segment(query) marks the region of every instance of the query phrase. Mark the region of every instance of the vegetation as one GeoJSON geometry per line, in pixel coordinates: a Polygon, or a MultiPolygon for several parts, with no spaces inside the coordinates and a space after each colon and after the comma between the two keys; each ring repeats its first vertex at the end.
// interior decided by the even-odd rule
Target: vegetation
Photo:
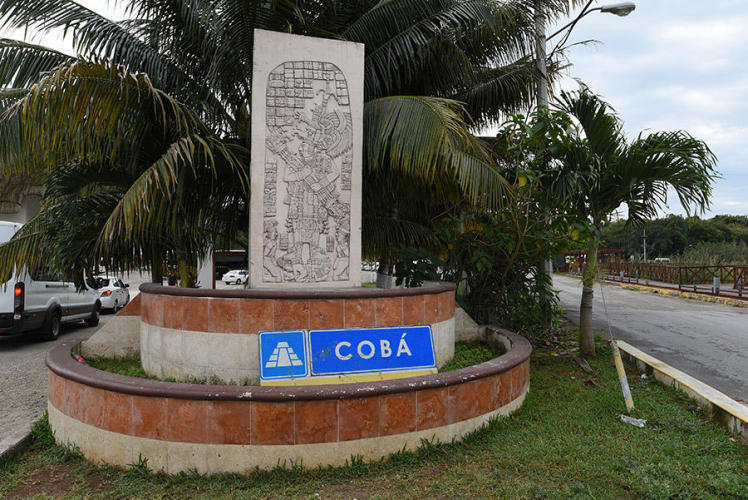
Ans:
{"type": "Polygon", "coordinates": [[[247,223],[253,38],[256,28],[365,43],[364,178],[364,252],[387,264],[391,249],[400,245],[423,246],[433,241],[427,224],[448,207],[465,204],[496,208],[505,200],[506,184],[492,163],[485,145],[470,133],[471,128],[500,120],[504,113],[530,106],[537,74],[532,56],[535,9],[539,4],[550,18],[568,11],[570,3],[555,0],[498,2],[491,0],[411,0],[338,2],[203,0],[180,2],[164,0],[130,0],[123,2],[132,19],[115,23],[71,0],[0,0],[0,17],[4,26],[45,32],[62,29],[70,36],[78,55],[74,58],[47,47],[11,40],[0,40],[0,166],[6,175],[37,175],[45,184],[42,212],[1,250],[0,268],[18,263],[32,268],[45,259],[48,248],[56,248],[57,269],[80,271],[102,263],[114,271],[148,266],[157,282],[161,280],[161,262],[168,256],[179,263],[183,283],[189,283],[186,270],[210,248],[226,248],[247,223]],[[82,220],[61,215],[75,208],[79,214],[93,213],[82,220]]]}
{"type": "Polygon", "coordinates": [[[667,257],[671,259],[671,264],[696,265],[713,265],[748,264],[748,216],[726,215],[719,215],[709,219],[702,219],[695,217],[670,216],[646,222],[639,227],[632,227],[624,221],[618,221],[608,224],[601,229],[602,237],[601,244],[608,248],[625,248],[627,256],[641,257],[643,250],[643,231],[646,231],[648,258],[667,257]]]}
{"type": "MultiPolygon", "coordinates": [[[[748,449],[710,422],[681,393],[665,388],[650,378],[631,377],[630,381],[639,417],[648,420],[643,430],[625,424],[618,418],[624,407],[609,351],[601,344],[599,357],[589,362],[595,373],[587,376],[567,355],[551,356],[556,350],[536,349],[532,365],[532,387],[522,408],[508,418],[496,420],[458,444],[424,443],[416,453],[397,453],[380,462],[366,463],[353,458],[349,467],[306,469],[299,466],[249,474],[205,476],[190,472],[172,476],[148,473],[149,463],[144,459],[125,470],[91,465],[76,454],[54,444],[45,419],[37,425],[30,451],[0,463],[0,496],[110,497],[189,498],[207,495],[214,497],[307,497],[319,495],[326,498],[496,497],[505,498],[744,498],[748,493],[748,449]]],[[[555,349],[566,350],[574,331],[555,349]]]]}
{"type": "Polygon", "coordinates": [[[582,355],[594,357],[595,351],[592,329],[592,302],[594,281],[597,274],[597,252],[600,245],[601,229],[618,207],[625,203],[628,209],[628,221],[635,226],[656,215],[658,209],[666,203],[668,190],[673,188],[685,210],[703,211],[708,207],[715,171],[716,158],[706,144],[683,131],[667,132],[653,132],[645,136],[641,134],[633,141],[628,141],[623,133],[621,120],[609,105],[584,88],[577,93],[562,93],[559,100],[560,111],[571,117],[576,125],[554,145],[560,162],[556,184],[560,194],[570,196],[573,210],[581,217],[583,237],[587,242],[587,263],[583,277],[583,290],[580,308],[580,347],[582,355]]]}

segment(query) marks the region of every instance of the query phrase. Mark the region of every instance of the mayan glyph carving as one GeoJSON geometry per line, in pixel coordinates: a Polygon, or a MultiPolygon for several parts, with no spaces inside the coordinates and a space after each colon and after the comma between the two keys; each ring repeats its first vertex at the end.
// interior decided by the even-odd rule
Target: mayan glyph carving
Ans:
{"type": "Polygon", "coordinates": [[[290,61],[277,66],[268,76],[266,91],[266,120],[263,204],[263,283],[307,283],[349,280],[351,251],[350,244],[351,185],[353,134],[348,85],[344,73],[334,64],[315,61],[290,61]]]}

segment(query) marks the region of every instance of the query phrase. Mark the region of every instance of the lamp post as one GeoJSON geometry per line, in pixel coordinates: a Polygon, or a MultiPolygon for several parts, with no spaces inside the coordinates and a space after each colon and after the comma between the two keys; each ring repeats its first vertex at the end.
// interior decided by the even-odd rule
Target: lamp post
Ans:
{"type": "MultiPolygon", "coordinates": [[[[566,40],[573,29],[580,19],[591,13],[596,11],[613,14],[621,17],[626,16],[635,10],[636,6],[633,2],[625,2],[600,6],[595,8],[590,8],[593,0],[590,0],[575,19],[565,25],[546,38],[545,31],[545,21],[540,2],[536,3],[535,27],[536,31],[536,44],[537,66],[540,73],[537,88],[537,105],[539,109],[549,106],[549,90],[547,74],[547,55],[546,48],[547,42],[565,31],[568,31],[556,47],[561,46],[566,40]]],[[[544,271],[548,274],[552,274],[552,261],[548,260],[544,264],[544,271]]]]}
{"type": "Polygon", "coordinates": [[[560,41],[559,45],[564,43],[575,26],[582,18],[593,12],[600,11],[598,12],[614,14],[621,17],[626,16],[635,10],[636,6],[633,2],[625,2],[600,6],[595,8],[590,8],[593,1],[589,1],[586,5],[575,19],[565,25],[547,37],[545,33],[545,25],[544,16],[540,7],[540,2],[537,3],[535,23],[536,25],[536,45],[537,63],[540,74],[537,91],[538,96],[537,101],[538,107],[545,106],[547,107],[549,102],[549,92],[547,74],[547,61],[546,46],[547,42],[567,30],[567,32],[563,39],[560,41]]]}

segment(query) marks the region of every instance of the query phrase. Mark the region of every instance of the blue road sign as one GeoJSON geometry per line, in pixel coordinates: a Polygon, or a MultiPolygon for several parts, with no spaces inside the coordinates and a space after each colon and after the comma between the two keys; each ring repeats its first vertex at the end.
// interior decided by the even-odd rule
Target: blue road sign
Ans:
{"type": "Polygon", "coordinates": [[[275,380],[305,377],[309,374],[307,358],[306,337],[305,331],[292,331],[288,332],[263,332],[259,333],[260,359],[260,372],[261,380],[275,380]]]}
{"type": "Polygon", "coordinates": [[[336,330],[310,330],[309,335],[311,370],[311,376],[369,372],[380,372],[436,368],[431,326],[419,326],[336,330]]]}

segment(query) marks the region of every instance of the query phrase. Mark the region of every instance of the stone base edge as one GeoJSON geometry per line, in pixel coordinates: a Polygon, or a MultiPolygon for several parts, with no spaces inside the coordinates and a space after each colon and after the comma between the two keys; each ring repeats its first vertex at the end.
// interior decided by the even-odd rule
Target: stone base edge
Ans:
{"type": "Polygon", "coordinates": [[[518,397],[506,405],[483,415],[457,423],[421,431],[374,438],[326,443],[295,445],[218,445],[163,441],[126,435],[104,430],[81,422],[62,413],[49,402],[48,407],[50,425],[58,443],[77,447],[91,462],[124,467],[137,463],[142,458],[148,458],[148,466],[151,471],[173,474],[193,470],[203,474],[232,473],[249,473],[257,468],[268,469],[298,465],[309,467],[332,465],[341,466],[349,464],[352,457],[360,457],[367,461],[377,460],[404,449],[413,450],[419,447],[423,440],[446,443],[459,439],[483,426],[491,419],[509,415],[521,407],[529,389],[529,382],[518,397]]]}
{"type": "Polygon", "coordinates": [[[651,356],[623,341],[617,341],[622,354],[635,363],[640,371],[647,372],[653,375],[656,380],[665,385],[679,390],[687,395],[699,405],[713,421],[725,427],[732,433],[740,436],[743,442],[748,444],[748,408],[710,386],[651,356]]]}
{"type": "Polygon", "coordinates": [[[28,426],[24,426],[27,427],[21,431],[15,433],[0,440],[0,458],[12,455],[22,451],[29,445],[31,435],[28,426]]]}

